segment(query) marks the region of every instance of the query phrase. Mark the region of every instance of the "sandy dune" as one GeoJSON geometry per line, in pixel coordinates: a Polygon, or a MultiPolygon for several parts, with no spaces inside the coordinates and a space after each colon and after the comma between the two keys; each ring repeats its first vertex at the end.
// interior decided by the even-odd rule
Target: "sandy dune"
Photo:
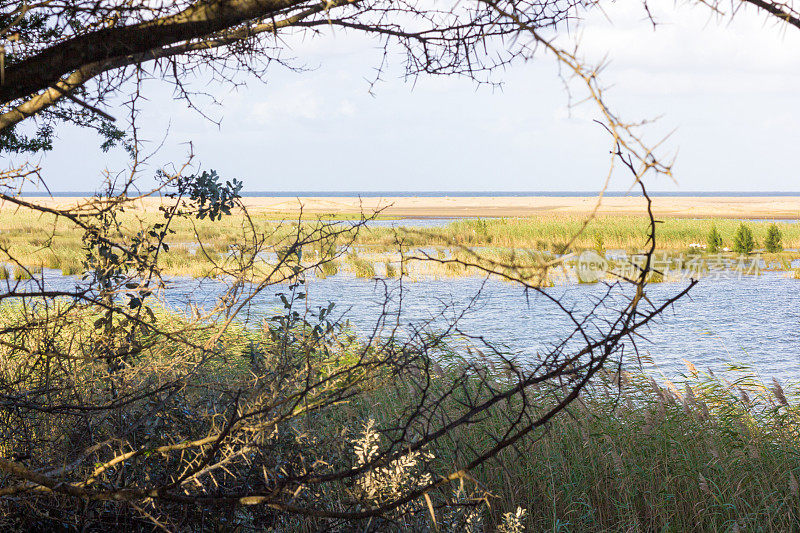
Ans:
{"type": "MultiPolygon", "coordinates": [[[[243,199],[251,212],[297,213],[301,207],[306,214],[356,213],[362,210],[369,212],[380,208],[382,214],[403,217],[458,217],[527,216],[564,214],[583,215],[592,212],[598,201],[597,197],[372,197],[365,198],[345,197],[312,197],[298,198],[276,197],[251,197],[243,199]]],[[[800,196],[785,197],[653,197],[654,212],[659,216],[698,218],[721,217],[760,219],[800,219],[800,196]]],[[[607,197],[602,199],[598,212],[602,214],[645,214],[645,200],[637,197],[607,197]]],[[[29,198],[26,200],[52,206],[73,205],[83,199],[62,197],[58,198],[29,198]]],[[[142,208],[153,208],[161,202],[158,198],[150,198],[140,202],[142,208]]],[[[7,203],[0,208],[12,207],[7,203]]]]}

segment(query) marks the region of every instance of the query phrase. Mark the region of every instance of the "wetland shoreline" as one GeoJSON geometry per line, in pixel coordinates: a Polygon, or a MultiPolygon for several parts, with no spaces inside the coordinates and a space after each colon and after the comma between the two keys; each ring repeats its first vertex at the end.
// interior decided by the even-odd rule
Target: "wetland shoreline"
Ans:
{"type": "MultiPolygon", "coordinates": [[[[380,215],[401,218],[519,217],[552,216],[556,215],[583,216],[591,214],[598,202],[598,196],[569,197],[547,196],[447,197],[405,196],[366,197],[244,197],[243,202],[252,213],[281,215],[298,214],[300,210],[309,215],[329,214],[340,216],[380,210],[380,215]]],[[[786,220],[800,218],[800,193],[796,196],[656,196],[652,198],[655,216],[678,218],[721,218],[786,220]]],[[[646,201],[638,196],[611,196],[602,198],[597,213],[601,215],[643,215],[646,211],[646,201]]],[[[53,207],[67,207],[81,202],[86,197],[26,197],[28,201],[53,207]]],[[[139,208],[146,211],[157,208],[165,199],[155,197],[138,202],[139,208]]],[[[0,204],[0,209],[14,209],[14,204],[0,204]]]]}

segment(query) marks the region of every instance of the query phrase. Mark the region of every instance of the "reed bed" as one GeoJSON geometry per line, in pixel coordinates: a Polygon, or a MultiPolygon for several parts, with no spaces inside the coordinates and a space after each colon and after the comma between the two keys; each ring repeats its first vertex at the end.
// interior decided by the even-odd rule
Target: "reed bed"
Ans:
{"type": "Polygon", "coordinates": [[[320,264],[318,270],[317,276],[323,278],[336,275],[339,271],[339,262],[335,260],[329,260],[320,264]]]}
{"type": "MultiPolygon", "coordinates": [[[[494,519],[519,507],[526,509],[525,524],[530,531],[787,531],[800,529],[800,397],[797,386],[762,382],[752,370],[736,365],[722,375],[700,373],[689,363],[690,371],[679,386],[663,379],[656,381],[647,372],[622,373],[622,377],[609,373],[593,383],[573,405],[544,428],[502,453],[498,460],[483,465],[471,473],[489,492],[494,519]]],[[[433,452],[445,469],[462,448],[486,446],[491,430],[506,423],[501,411],[456,434],[450,444],[443,445],[433,452]]],[[[380,391],[381,401],[370,404],[371,415],[388,424],[408,400],[401,391],[380,391]]]]}
{"type": "Polygon", "coordinates": [[[356,277],[367,278],[372,278],[376,276],[376,271],[373,262],[360,257],[355,253],[350,253],[347,257],[347,261],[356,277]]]}
{"type": "MultiPolygon", "coordinates": [[[[540,216],[525,218],[455,220],[446,226],[419,230],[408,230],[379,227],[363,227],[355,243],[359,257],[354,261],[346,259],[343,264],[358,276],[373,277],[372,270],[387,271],[384,267],[398,252],[398,240],[402,240],[405,255],[413,255],[422,249],[432,250],[435,259],[473,257],[463,249],[477,250],[489,263],[510,265],[515,258],[524,272],[534,275],[533,254],[549,255],[595,249],[600,255],[609,250],[620,250],[632,253],[640,251],[646,242],[649,221],[644,217],[624,216],[606,216],[595,218],[571,243],[568,250],[566,244],[580,231],[585,219],[577,216],[540,216]],[[369,266],[360,259],[374,263],[369,266]]],[[[45,215],[0,211],[0,243],[9,248],[13,260],[27,267],[42,266],[72,274],[80,273],[85,254],[82,234],[64,222],[45,215]]],[[[176,220],[170,240],[170,250],[161,254],[161,266],[166,275],[201,277],[214,270],[214,263],[223,261],[242,237],[244,217],[235,215],[216,222],[176,220]]],[[[730,248],[740,221],[732,219],[673,219],[664,219],[658,226],[657,249],[682,257],[702,251],[689,245],[705,243],[713,226],[719,231],[723,248],[730,248]]],[[[256,230],[268,236],[267,246],[280,247],[292,233],[310,228],[317,218],[310,218],[304,223],[277,220],[269,215],[256,214],[253,219],[256,230]]],[[[800,258],[800,224],[778,223],[785,252],[764,255],[772,270],[792,270],[791,260],[800,258]]],[[[420,277],[447,277],[480,274],[479,270],[445,263],[421,267],[420,277]]],[[[122,228],[132,235],[147,225],[157,221],[157,213],[130,212],[122,214],[122,228]]],[[[760,250],[766,238],[770,222],[747,222],[760,250]]],[[[337,250],[313,250],[318,254],[330,255],[337,250]]]]}
{"type": "Polygon", "coordinates": [[[800,423],[796,389],[789,393],[776,383],[765,385],[752,372],[739,370],[729,379],[698,373],[690,375],[681,390],[670,384],[659,385],[643,374],[628,376],[628,382],[617,388],[608,382],[589,391],[575,409],[577,419],[560,416],[536,445],[536,454],[508,454],[516,458],[515,467],[503,475],[489,466],[487,470],[510,505],[521,500],[531,514],[532,529],[659,531],[794,531],[800,524],[798,482],[800,475],[800,423]]]}
{"type": "MultiPolygon", "coordinates": [[[[580,234],[572,243],[572,249],[601,249],[640,250],[645,244],[649,229],[649,218],[642,216],[600,216],[594,219],[581,231],[586,218],[572,215],[546,216],[533,217],[456,220],[445,226],[404,232],[403,238],[406,243],[413,246],[434,245],[490,246],[545,251],[562,254],[564,245],[572,240],[573,236],[580,234]]],[[[737,219],[690,219],[668,218],[660,221],[658,228],[657,247],[664,250],[686,251],[691,243],[705,243],[712,227],[716,227],[722,238],[722,246],[732,248],[735,233],[741,221],[737,219]]],[[[397,239],[391,228],[372,228],[363,233],[360,242],[388,245],[397,239]]],[[[776,222],[782,234],[784,248],[800,249],[800,224],[776,222]]],[[[751,229],[758,245],[762,247],[771,222],[748,222],[744,224],[751,229]]]]}
{"type": "Polygon", "coordinates": [[[32,278],[31,272],[28,269],[18,266],[14,268],[13,275],[13,279],[16,281],[28,280],[32,278]]]}

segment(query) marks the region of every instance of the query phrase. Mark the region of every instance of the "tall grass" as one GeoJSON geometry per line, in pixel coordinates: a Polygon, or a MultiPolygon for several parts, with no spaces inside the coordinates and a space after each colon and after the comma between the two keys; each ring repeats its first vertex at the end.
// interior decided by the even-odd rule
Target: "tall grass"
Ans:
{"type": "Polygon", "coordinates": [[[385,261],[385,274],[386,278],[396,278],[398,274],[397,269],[391,261],[385,261]]]}
{"type": "MultiPolygon", "coordinates": [[[[474,220],[456,220],[445,226],[404,232],[402,240],[407,248],[437,248],[437,253],[444,253],[442,248],[451,248],[451,254],[460,247],[481,248],[483,252],[501,255],[509,250],[520,250],[564,253],[566,244],[581,230],[585,219],[579,216],[539,216],[535,217],[474,220]]],[[[54,269],[63,268],[63,264],[79,263],[84,255],[82,233],[64,221],[27,213],[8,213],[0,210],[0,243],[7,247],[14,259],[29,267],[40,265],[54,269]]],[[[176,220],[170,239],[170,251],[160,255],[164,273],[172,275],[201,276],[212,269],[212,262],[202,253],[192,254],[185,245],[196,246],[198,238],[203,241],[206,252],[216,261],[225,260],[232,246],[242,239],[243,217],[235,215],[216,222],[176,220]]],[[[646,242],[649,221],[646,217],[626,216],[602,216],[593,220],[572,243],[569,251],[588,249],[639,251],[646,242]]],[[[735,233],[740,221],[733,219],[705,219],[701,220],[666,218],[659,225],[656,243],[658,249],[685,254],[691,243],[705,243],[713,227],[719,232],[722,247],[732,248],[735,233]]],[[[300,225],[288,223],[282,226],[270,215],[256,213],[253,219],[256,231],[268,236],[265,245],[279,249],[292,232],[308,230],[314,219],[300,225]]],[[[385,262],[389,251],[397,252],[397,234],[393,228],[366,227],[360,232],[356,244],[360,250],[369,249],[376,253],[386,252],[377,262],[385,262]]],[[[786,251],[780,254],[781,258],[800,257],[800,224],[777,223],[786,251]]],[[[161,222],[157,213],[140,212],[121,214],[123,233],[133,235],[149,224],[161,222]]],[[[758,243],[765,242],[771,222],[746,222],[758,243]]],[[[366,264],[347,260],[358,276],[371,277],[366,264]]],[[[463,275],[465,270],[452,265],[443,269],[444,275],[463,275]]],[[[317,252],[334,253],[342,251],[335,248],[317,252]]]]}
{"type": "MultiPolygon", "coordinates": [[[[664,379],[657,383],[646,372],[608,374],[598,379],[568,408],[545,427],[502,452],[498,460],[485,463],[469,473],[494,496],[491,501],[494,518],[521,507],[526,510],[525,523],[529,531],[787,531],[800,529],[800,397],[797,386],[762,382],[753,371],[739,365],[722,374],[700,373],[689,363],[690,371],[679,387],[664,379]]],[[[490,412],[478,423],[462,428],[431,451],[444,472],[464,449],[481,449],[492,444],[494,432],[508,424],[508,408],[490,412]]],[[[349,415],[373,417],[388,426],[416,400],[399,387],[389,384],[357,409],[348,408],[349,415]]],[[[459,374],[447,369],[438,381],[443,389],[459,374]]],[[[526,401],[547,404],[548,400],[534,390],[526,401]]]]}
{"type": "Polygon", "coordinates": [[[68,276],[72,275],[76,275],[81,273],[82,269],[78,264],[62,264],[61,269],[62,275],[68,276]]]}
{"type": "Polygon", "coordinates": [[[32,277],[29,270],[18,266],[14,268],[13,279],[17,281],[28,280],[32,277]]]}
{"type": "Polygon", "coordinates": [[[367,278],[372,278],[376,276],[375,268],[371,261],[359,257],[355,252],[347,255],[347,261],[356,277],[367,278]]]}
{"type": "Polygon", "coordinates": [[[335,260],[329,260],[320,264],[319,267],[318,276],[324,278],[336,275],[339,270],[339,262],[335,260]]]}
{"type": "MultiPolygon", "coordinates": [[[[498,461],[487,463],[470,473],[498,497],[494,504],[497,513],[527,508],[526,524],[530,531],[786,531],[800,528],[800,410],[797,387],[782,388],[777,382],[765,384],[751,371],[739,368],[726,377],[700,373],[693,369],[680,389],[668,382],[659,384],[643,373],[623,374],[621,381],[611,375],[595,383],[573,406],[544,429],[503,453],[498,461]]],[[[477,446],[489,432],[482,430],[506,423],[501,411],[456,436],[451,450],[437,449],[437,455],[444,463],[461,447],[477,446]]]]}
{"type": "MultiPolygon", "coordinates": [[[[800,528],[800,392],[796,386],[762,382],[754,372],[740,366],[722,374],[702,373],[689,364],[684,381],[679,387],[663,379],[657,382],[643,372],[602,375],[564,412],[492,460],[467,473],[491,495],[483,513],[495,515],[485,523],[497,523],[501,514],[526,509],[523,519],[528,531],[792,531],[800,528]]],[[[395,427],[399,413],[409,413],[418,402],[417,389],[400,380],[381,379],[379,374],[363,393],[337,403],[314,419],[313,431],[323,435],[338,435],[341,443],[348,428],[362,427],[366,420],[376,420],[379,427],[395,427]]],[[[505,402],[471,425],[463,426],[430,449],[433,471],[448,472],[464,450],[483,449],[494,444],[493,437],[507,425],[514,406],[505,402]]],[[[194,380],[203,379],[214,385],[228,379],[237,383],[253,369],[253,346],[271,340],[270,331],[236,324],[219,342],[226,356],[213,360],[194,380]]],[[[64,343],[64,352],[81,361],[81,345],[93,337],[96,314],[79,312],[65,327],[74,333],[54,340],[64,343]]],[[[470,390],[457,365],[442,364],[425,391],[447,390],[456,381],[475,404],[487,390],[486,386],[470,390]]],[[[154,348],[140,364],[154,364],[152,372],[173,371],[174,361],[182,357],[180,349],[170,350],[170,340],[143,343],[154,348]]],[[[37,436],[59,444],[70,428],[65,417],[62,426],[39,426],[37,436]]],[[[182,331],[186,325],[181,317],[156,308],[159,327],[182,331]]],[[[525,401],[544,405],[551,401],[543,390],[530,389],[525,401]]],[[[0,317],[0,326],[15,326],[14,309],[7,305],[0,317]]],[[[214,331],[202,328],[190,332],[195,343],[211,337],[214,331]]],[[[506,386],[504,375],[496,374],[491,386],[506,386]]],[[[76,374],[71,368],[67,377],[74,381],[76,374]]]]}
{"type": "Polygon", "coordinates": [[[44,266],[51,269],[57,269],[61,268],[61,261],[60,257],[54,254],[50,254],[50,255],[45,257],[44,266]]]}
{"type": "MultiPolygon", "coordinates": [[[[561,254],[565,243],[569,242],[581,229],[587,218],[571,215],[529,217],[469,220],[456,220],[443,227],[410,232],[403,238],[411,245],[443,245],[449,243],[468,246],[485,246],[547,250],[561,254]]],[[[644,246],[649,231],[649,218],[641,216],[599,216],[590,222],[586,228],[574,242],[572,248],[609,250],[607,249],[638,250],[644,246]]],[[[659,223],[656,243],[658,248],[683,251],[692,243],[705,243],[713,227],[716,227],[722,239],[722,247],[732,248],[735,234],[740,221],[736,219],[691,219],[665,218],[659,223]]],[[[785,248],[800,248],[800,224],[778,222],[777,226],[782,234],[785,248]]],[[[393,230],[386,228],[372,228],[362,234],[360,243],[391,242],[394,237],[393,230]]],[[[764,242],[771,222],[746,222],[758,242],[764,242]]]]}

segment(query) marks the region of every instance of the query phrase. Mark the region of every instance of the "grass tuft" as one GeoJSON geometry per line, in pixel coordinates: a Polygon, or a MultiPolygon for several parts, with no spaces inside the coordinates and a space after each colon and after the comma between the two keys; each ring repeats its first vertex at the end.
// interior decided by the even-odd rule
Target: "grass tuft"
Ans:
{"type": "Polygon", "coordinates": [[[339,270],[339,265],[338,261],[334,260],[329,260],[319,265],[318,274],[319,277],[324,278],[338,274],[339,270]]]}
{"type": "Polygon", "coordinates": [[[386,260],[385,264],[386,278],[396,278],[397,276],[397,269],[392,262],[386,260]]]}
{"type": "Polygon", "coordinates": [[[19,281],[31,279],[31,275],[28,269],[17,266],[14,270],[13,276],[14,280],[19,281]]]}
{"type": "Polygon", "coordinates": [[[356,253],[352,253],[347,256],[347,260],[356,277],[365,278],[374,278],[376,274],[374,266],[372,262],[358,257],[356,253]]]}

